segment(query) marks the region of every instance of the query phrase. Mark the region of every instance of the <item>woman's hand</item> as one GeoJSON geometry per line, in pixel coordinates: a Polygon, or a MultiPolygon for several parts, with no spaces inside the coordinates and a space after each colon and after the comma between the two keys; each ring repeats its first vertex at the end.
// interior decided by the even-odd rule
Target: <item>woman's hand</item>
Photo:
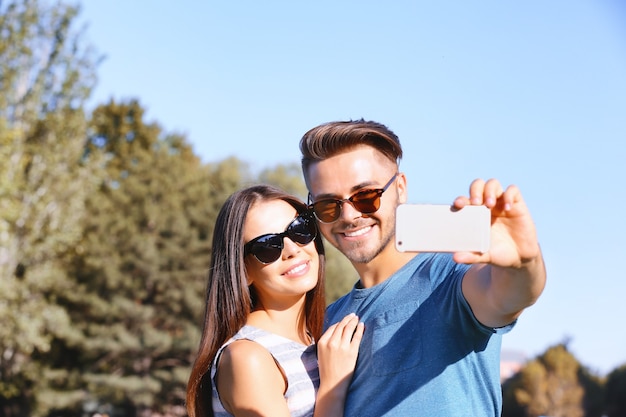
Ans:
{"type": "Polygon", "coordinates": [[[320,378],[320,385],[315,412],[315,416],[342,416],[347,391],[355,368],[359,347],[364,331],[364,325],[354,313],[345,316],[341,321],[330,326],[317,343],[317,347],[320,378]]]}

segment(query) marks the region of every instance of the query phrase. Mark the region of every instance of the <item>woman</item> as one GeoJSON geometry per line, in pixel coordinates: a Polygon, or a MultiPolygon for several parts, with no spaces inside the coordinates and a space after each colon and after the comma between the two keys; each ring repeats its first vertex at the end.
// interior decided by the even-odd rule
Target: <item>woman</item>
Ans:
{"type": "Polygon", "coordinates": [[[322,335],[324,308],[324,253],[322,239],[318,233],[314,218],[304,203],[274,187],[259,185],[236,192],[227,200],[218,215],[213,236],[212,258],[207,289],[203,332],[198,354],[192,370],[187,389],[187,409],[190,417],[227,416],[341,416],[347,388],[354,368],[364,327],[355,315],[349,315],[322,335]]]}

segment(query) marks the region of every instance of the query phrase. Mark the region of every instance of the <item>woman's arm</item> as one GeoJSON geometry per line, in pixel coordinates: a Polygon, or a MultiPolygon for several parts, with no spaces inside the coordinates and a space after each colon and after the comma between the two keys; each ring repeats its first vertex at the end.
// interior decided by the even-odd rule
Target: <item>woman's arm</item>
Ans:
{"type": "Polygon", "coordinates": [[[237,417],[291,417],[284,395],[286,388],[286,380],[270,353],[258,343],[247,340],[240,340],[232,343],[224,349],[219,362],[216,378],[218,391],[223,405],[228,412],[237,417]]]}

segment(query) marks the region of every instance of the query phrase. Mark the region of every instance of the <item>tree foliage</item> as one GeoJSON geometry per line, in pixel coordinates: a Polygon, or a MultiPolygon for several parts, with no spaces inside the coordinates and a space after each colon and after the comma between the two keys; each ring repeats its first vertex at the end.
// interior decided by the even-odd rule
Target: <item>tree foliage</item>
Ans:
{"type": "Polygon", "coordinates": [[[0,4],[0,301],[0,412],[6,415],[24,415],[24,410],[36,415],[47,411],[30,399],[45,396],[55,378],[56,368],[46,361],[34,362],[33,357],[50,353],[54,338],[72,339],[76,332],[70,325],[68,312],[56,302],[58,293],[73,290],[73,282],[65,275],[64,258],[80,236],[81,220],[85,215],[84,197],[92,189],[97,171],[83,156],[87,122],[81,108],[95,80],[92,52],[80,44],[80,36],[72,31],[72,21],[77,12],[76,8],[59,4],[52,7],[33,0],[18,0],[0,4]]]}
{"type": "Polygon", "coordinates": [[[526,364],[518,374],[503,383],[503,417],[537,417],[541,416],[562,417],[599,417],[603,415],[604,407],[603,396],[604,388],[602,379],[594,375],[581,365],[569,351],[565,342],[549,348],[540,356],[526,364]]]}
{"type": "Polygon", "coordinates": [[[326,269],[325,292],[327,305],[333,302],[340,297],[348,293],[359,279],[356,271],[350,262],[340,251],[330,244],[324,239],[326,255],[326,269]]]}
{"type": "Polygon", "coordinates": [[[585,417],[603,417],[605,409],[605,378],[598,376],[582,365],[579,370],[578,377],[579,380],[584,392],[583,403],[583,408],[585,411],[585,417]]]}
{"type": "Polygon", "coordinates": [[[127,410],[140,415],[150,410],[163,412],[173,405],[182,406],[188,372],[199,335],[198,325],[203,306],[204,276],[208,261],[211,207],[207,202],[211,194],[212,174],[193,153],[183,137],[162,134],[159,125],[144,122],[144,111],[137,101],[119,104],[111,102],[96,109],[93,113],[88,153],[103,155],[106,175],[98,191],[87,198],[87,205],[90,214],[71,264],[71,273],[80,284],[79,290],[62,298],[61,302],[72,312],[72,323],[81,331],[82,337],[78,344],[61,346],[61,352],[78,348],[78,362],[82,383],[102,402],[126,405],[127,410]]]}
{"type": "Polygon", "coordinates": [[[256,182],[272,184],[296,196],[305,202],[307,201],[308,192],[302,178],[300,165],[294,163],[290,164],[280,164],[273,168],[261,171],[256,182]]]}
{"type": "Polygon", "coordinates": [[[606,384],[606,397],[605,401],[606,407],[606,413],[607,417],[615,417],[626,416],[626,364],[625,364],[609,373],[606,384]]]}

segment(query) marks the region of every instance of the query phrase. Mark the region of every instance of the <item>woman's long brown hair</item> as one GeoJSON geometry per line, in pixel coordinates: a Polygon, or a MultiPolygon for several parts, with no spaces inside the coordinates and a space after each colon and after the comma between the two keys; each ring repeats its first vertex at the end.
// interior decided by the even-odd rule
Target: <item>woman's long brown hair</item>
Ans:
{"type": "MultiPolygon", "coordinates": [[[[260,202],[282,200],[290,204],[300,213],[307,210],[307,206],[298,199],[275,187],[264,185],[257,185],[239,191],[230,196],[221,208],[217,218],[213,236],[211,260],[206,291],[205,308],[203,328],[198,354],[193,365],[187,387],[186,404],[189,417],[213,417],[212,396],[211,365],[220,347],[244,326],[255,300],[254,289],[248,288],[243,249],[243,229],[246,217],[251,207],[260,202]]],[[[319,275],[316,287],[306,293],[304,327],[317,341],[321,337],[325,305],[324,290],[324,273],[325,263],[324,250],[321,236],[318,232],[315,243],[319,258],[319,275]]]]}

